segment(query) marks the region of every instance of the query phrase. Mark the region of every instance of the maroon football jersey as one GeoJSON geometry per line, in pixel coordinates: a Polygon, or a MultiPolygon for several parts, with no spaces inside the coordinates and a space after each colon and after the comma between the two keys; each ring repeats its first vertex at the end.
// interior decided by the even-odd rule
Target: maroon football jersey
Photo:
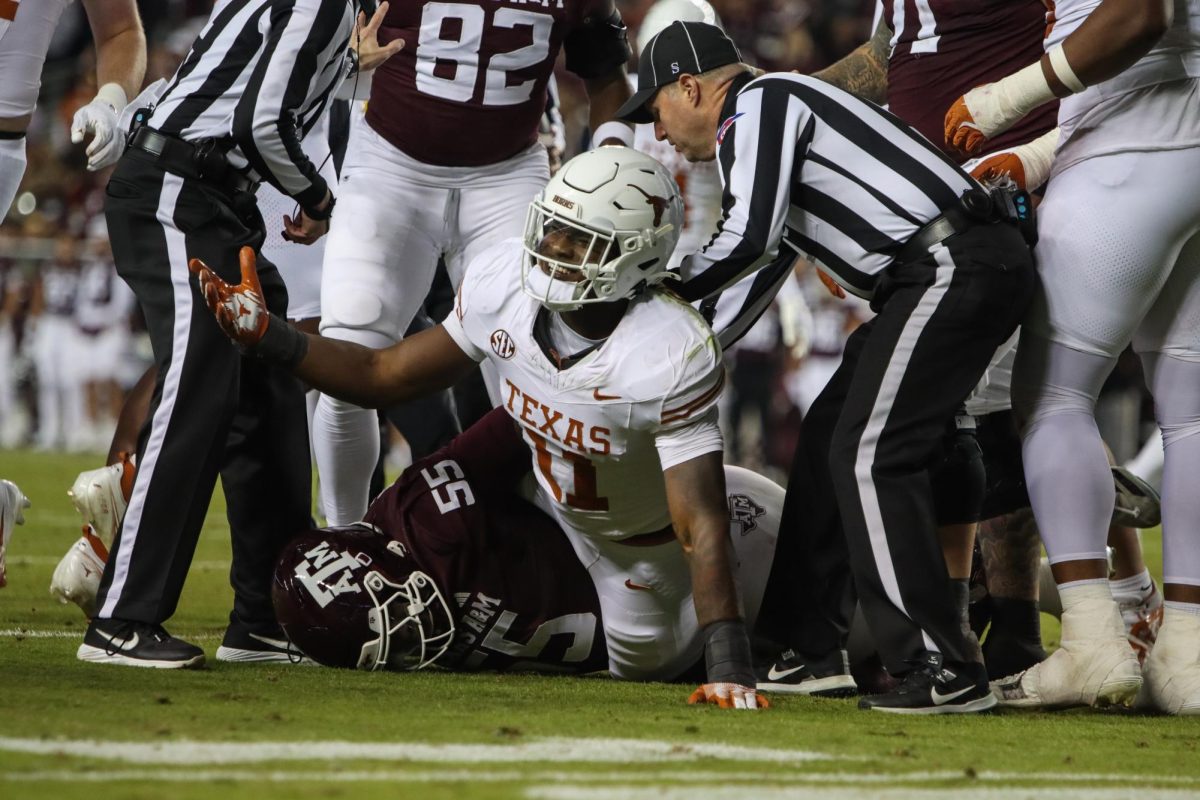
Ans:
{"type": "MultiPolygon", "coordinates": [[[[959,162],[965,157],[947,147],[944,138],[944,117],[953,101],[973,87],[998,80],[1041,58],[1047,10],[1042,0],[883,0],[883,21],[893,31],[888,76],[888,108],[959,162]],[[901,19],[896,18],[897,3],[903,3],[901,19]]],[[[1058,104],[1056,100],[1034,110],[1010,130],[987,142],[984,154],[1028,142],[1055,127],[1058,104]]]]}
{"type": "Polygon", "coordinates": [[[546,87],[564,39],[590,15],[608,9],[612,0],[457,0],[453,2],[405,1],[391,3],[379,35],[382,42],[402,37],[406,46],[375,71],[366,118],[370,125],[397,148],[419,161],[440,166],[474,166],[493,164],[511,157],[535,142],[538,123],[546,104],[546,87]]]}
{"type": "Polygon", "coordinates": [[[530,468],[530,453],[504,409],[496,409],[437,452],[413,464],[371,504],[365,519],[403,546],[407,558],[432,577],[457,613],[455,641],[437,665],[459,670],[527,670],[584,672],[607,669],[608,661],[597,596],[591,580],[555,521],[516,495],[516,484],[530,468]]]}

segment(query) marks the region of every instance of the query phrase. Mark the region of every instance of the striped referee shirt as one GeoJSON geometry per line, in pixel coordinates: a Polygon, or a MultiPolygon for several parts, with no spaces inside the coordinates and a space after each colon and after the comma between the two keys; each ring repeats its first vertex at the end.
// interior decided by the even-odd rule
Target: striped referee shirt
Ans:
{"type": "Polygon", "coordinates": [[[328,187],[302,149],[300,140],[319,120],[330,95],[349,72],[353,63],[348,48],[358,5],[348,0],[217,0],[212,15],[155,107],[148,126],[189,141],[215,138],[230,147],[226,158],[238,169],[248,168],[256,179],[265,180],[306,208],[318,206],[328,187]]]}
{"type": "Polygon", "coordinates": [[[709,298],[741,281],[719,304],[714,325],[725,345],[737,338],[769,304],[797,253],[818,264],[843,287],[861,297],[872,297],[879,274],[892,263],[897,252],[917,230],[951,206],[976,183],[919,134],[885,110],[813,77],[773,72],[756,79],[748,73],[733,80],[728,92],[717,133],[717,153],[723,185],[723,218],[718,232],[704,249],[682,261],[680,293],[690,301],[709,298]]]}

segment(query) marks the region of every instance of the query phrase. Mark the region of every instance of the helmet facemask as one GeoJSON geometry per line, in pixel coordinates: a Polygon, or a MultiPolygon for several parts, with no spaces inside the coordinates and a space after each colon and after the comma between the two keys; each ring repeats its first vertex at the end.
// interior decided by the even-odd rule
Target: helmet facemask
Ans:
{"type": "Polygon", "coordinates": [[[373,607],[368,613],[368,626],[380,636],[363,644],[357,667],[372,671],[381,669],[418,670],[430,665],[446,652],[453,640],[455,626],[453,617],[443,595],[431,578],[425,572],[413,571],[402,585],[387,579],[381,572],[372,570],[361,581],[371,598],[373,607]]]}

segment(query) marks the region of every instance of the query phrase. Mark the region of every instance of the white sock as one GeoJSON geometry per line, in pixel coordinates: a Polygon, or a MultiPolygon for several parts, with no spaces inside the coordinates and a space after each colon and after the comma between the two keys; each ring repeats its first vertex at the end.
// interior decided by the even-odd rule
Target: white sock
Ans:
{"type": "Polygon", "coordinates": [[[1083,603],[1090,601],[1112,601],[1113,599],[1108,580],[1104,578],[1096,578],[1069,582],[1057,585],[1064,612],[1066,612],[1083,603]]]}
{"type": "Polygon", "coordinates": [[[1200,604],[1169,600],[1164,603],[1165,608],[1164,614],[1173,612],[1179,614],[1186,614],[1200,617],[1200,604]]]}
{"type": "Polygon", "coordinates": [[[1113,597],[1119,599],[1132,599],[1143,600],[1154,592],[1154,584],[1146,568],[1142,572],[1126,578],[1117,580],[1110,580],[1109,584],[1113,597]]]}

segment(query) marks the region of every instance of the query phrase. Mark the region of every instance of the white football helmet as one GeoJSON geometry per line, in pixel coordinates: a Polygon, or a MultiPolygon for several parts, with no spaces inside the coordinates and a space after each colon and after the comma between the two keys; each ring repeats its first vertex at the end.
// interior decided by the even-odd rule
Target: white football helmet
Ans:
{"type": "Polygon", "coordinates": [[[637,43],[639,52],[643,51],[655,36],[675,21],[692,22],[701,22],[719,27],[723,26],[713,7],[705,0],[657,0],[646,13],[637,33],[637,43]]]}
{"type": "Polygon", "coordinates": [[[657,284],[672,274],[666,268],[683,226],[683,205],[679,190],[670,172],[654,158],[624,146],[604,146],[577,156],[565,164],[530,205],[524,239],[526,258],[522,266],[522,288],[550,311],[570,311],[586,304],[614,301],[634,296],[647,286],[657,284]]]}

